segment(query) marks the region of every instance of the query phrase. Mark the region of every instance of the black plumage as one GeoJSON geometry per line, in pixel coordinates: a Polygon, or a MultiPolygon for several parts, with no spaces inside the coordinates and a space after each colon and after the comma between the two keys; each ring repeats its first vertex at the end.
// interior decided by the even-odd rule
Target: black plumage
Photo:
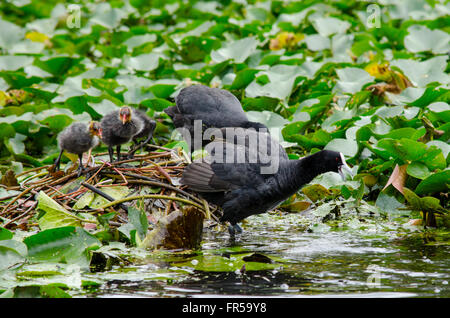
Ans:
{"type": "Polygon", "coordinates": [[[60,170],[60,160],[63,152],[66,151],[73,154],[77,154],[79,158],[79,162],[78,175],[81,175],[83,169],[82,162],[82,154],[97,146],[99,142],[99,138],[102,134],[100,123],[96,122],[92,122],[88,125],[81,123],[74,123],[64,129],[58,136],[58,145],[60,149],[59,155],[55,162],[55,166],[56,170],[60,170]]]}
{"type": "Polygon", "coordinates": [[[163,110],[171,117],[175,127],[187,129],[191,137],[186,140],[190,145],[191,151],[200,148],[210,141],[208,140],[202,140],[198,142],[198,147],[194,142],[194,121],[201,120],[201,124],[202,132],[209,128],[236,127],[262,129],[267,129],[267,127],[261,123],[249,121],[238,99],[231,92],[217,88],[212,88],[202,85],[194,85],[182,89],[176,98],[176,105],[163,110]]]}
{"type": "MultiPolygon", "coordinates": [[[[227,161],[220,163],[220,155],[214,158],[214,154],[202,162],[194,162],[186,168],[180,182],[193,190],[201,193],[206,200],[223,208],[222,222],[228,221],[233,226],[250,215],[263,213],[276,207],[320,174],[330,171],[338,172],[343,176],[342,169],[349,169],[342,154],[334,151],[324,150],[298,160],[289,160],[285,152],[264,153],[248,145],[227,143],[222,141],[217,141],[207,146],[217,153],[217,149],[222,152],[223,159],[231,151],[238,153],[245,152],[247,161],[258,152],[257,162],[249,162],[239,163],[227,161]],[[275,164],[276,170],[266,173],[261,169],[275,164]]],[[[275,145],[278,143],[272,139],[271,143],[275,145]]]]}
{"type": "Polygon", "coordinates": [[[132,140],[132,138],[141,132],[144,125],[142,119],[127,105],[104,116],[101,121],[102,135],[102,141],[108,146],[108,150],[111,162],[113,162],[113,155],[114,151],[113,148],[115,145],[117,152],[117,161],[120,161],[120,151],[121,145],[126,143],[132,140]]]}
{"type": "Polygon", "coordinates": [[[129,158],[133,157],[135,152],[144,146],[152,139],[154,130],[156,126],[156,122],[152,119],[143,111],[137,109],[133,109],[132,112],[138,117],[142,120],[143,126],[140,132],[133,136],[133,140],[136,145],[130,150],[129,154],[129,158]]]}

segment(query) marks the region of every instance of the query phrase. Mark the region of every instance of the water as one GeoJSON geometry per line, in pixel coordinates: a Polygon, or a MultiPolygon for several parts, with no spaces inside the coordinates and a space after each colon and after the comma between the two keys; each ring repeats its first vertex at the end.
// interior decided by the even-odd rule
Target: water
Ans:
{"type": "Polygon", "coordinates": [[[195,269],[198,264],[198,258],[192,254],[167,253],[159,257],[149,256],[137,264],[124,267],[115,267],[110,270],[89,275],[102,283],[97,287],[82,290],[73,296],[92,297],[249,297],[256,296],[289,297],[450,297],[449,245],[445,241],[419,231],[407,231],[388,222],[380,225],[376,222],[362,226],[351,226],[340,229],[318,228],[313,232],[305,231],[305,227],[298,223],[295,214],[284,217],[264,215],[251,217],[244,228],[244,233],[235,241],[230,241],[227,233],[205,230],[201,254],[231,261],[241,254],[259,253],[269,257],[278,264],[269,269],[250,271],[235,269],[211,272],[195,269]]]}

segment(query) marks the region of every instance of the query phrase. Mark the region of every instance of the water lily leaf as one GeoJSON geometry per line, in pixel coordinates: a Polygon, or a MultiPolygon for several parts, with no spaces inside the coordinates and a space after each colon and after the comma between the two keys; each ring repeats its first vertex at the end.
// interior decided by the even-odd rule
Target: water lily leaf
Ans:
{"type": "Polygon", "coordinates": [[[381,192],[380,192],[375,203],[375,205],[381,209],[381,210],[386,212],[392,215],[403,215],[411,213],[411,211],[405,211],[405,205],[401,203],[393,196],[386,194],[385,191],[381,192]]]}
{"type": "Polygon", "coordinates": [[[286,100],[290,96],[296,79],[300,70],[298,66],[280,64],[269,68],[268,70],[261,71],[256,74],[260,78],[264,76],[269,79],[269,83],[259,83],[256,79],[246,87],[245,92],[247,97],[254,97],[265,96],[282,100],[286,100]]]}
{"type": "Polygon", "coordinates": [[[279,268],[282,264],[277,262],[270,258],[264,255],[259,257],[254,255],[256,253],[245,253],[241,254],[233,254],[228,257],[222,255],[210,254],[203,254],[184,262],[176,262],[172,264],[178,267],[189,267],[193,268],[197,271],[210,272],[234,272],[243,269],[245,264],[245,271],[256,271],[269,270],[279,268]]]}
{"type": "Polygon", "coordinates": [[[408,35],[404,39],[404,44],[406,49],[414,53],[426,51],[431,51],[436,54],[440,54],[447,53],[450,49],[450,35],[443,31],[437,29],[435,30],[431,30],[425,26],[421,25],[413,25],[408,28],[408,35]]]}
{"type": "Polygon", "coordinates": [[[358,145],[356,141],[355,140],[339,138],[334,138],[336,139],[332,139],[329,143],[328,142],[324,149],[337,151],[342,152],[345,156],[349,157],[353,157],[357,154],[358,150],[358,145]]]}
{"type": "Polygon", "coordinates": [[[141,240],[144,239],[145,236],[147,232],[148,226],[148,222],[147,217],[145,211],[142,211],[133,207],[129,207],[128,210],[128,215],[130,222],[135,228],[141,240]]]}
{"type": "Polygon", "coordinates": [[[450,170],[446,170],[432,174],[420,182],[416,188],[415,191],[418,195],[429,194],[440,192],[448,192],[450,188],[450,170]]]}
{"type": "Polygon", "coordinates": [[[73,209],[78,210],[79,210],[83,209],[91,204],[94,199],[95,195],[93,192],[87,191],[89,192],[87,192],[81,196],[73,206],[73,209]]]}
{"type": "Polygon", "coordinates": [[[295,142],[302,147],[310,151],[313,148],[322,148],[332,139],[331,135],[327,132],[321,129],[320,129],[312,133],[305,135],[298,134],[286,135],[285,130],[283,130],[283,137],[288,141],[295,142]]]}
{"type": "Polygon", "coordinates": [[[6,50],[8,50],[13,47],[13,45],[23,40],[23,39],[25,35],[25,29],[22,28],[11,22],[4,20],[0,17],[0,29],[2,30],[6,30],[9,32],[1,32],[0,37],[0,47],[6,50]]]}
{"type": "Polygon", "coordinates": [[[426,87],[427,84],[434,82],[438,82],[441,84],[448,84],[450,81],[450,75],[446,74],[445,72],[448,56],[437,56],[421,62],[415,60],[409,59],[401,59],[395,60],[391,62],[391,66],[395,66],[399,68],[416,87],[426,87]]]}
{"type": "Polygon", "coordinates": [[[409,189],[405,187],[404,190],[404,195],[408,203],[414,210],[426,212],[433,212],[442,213],[446,211],[440,204],[440,203],[439,199],[432,197],[424,197],[422,198],[409,189]]]}
{"type": "Polygon", "coordinates": [[[38,223],[41,229],[45,230],[48,229],[66,226],[81,226],[81,219],[67,210],[55,201],[42,191],[38,194],[38,208],[46,213],[38,219],[38,223]]]}
{"type": "Polygon", "coordinates": [[[250,111],[246,113],[250,121],[258,122],[263,124],[267,126],[271,135],[278,140],[281,145],[285,147],[292,145],[292,144],[284,141],[281,131],[284,126],[289,122],[281,116],[275,113],[268,111],[259,112],[255,111],[250,111]]]}
{"type": "Polygon", "coordinates": [[[253,80],[255,77],[255,73],[256,75],[259,71],[260,70],[247,68],[238,72],[237,72],[236,76],[233,81],[230,87],[230,89],[239,89],[247,87],[253,80]]]}
{"type": "Polygon", "coordinates": [[[6,239],[4,240],[0,240],[0,271],[8,268],[16,264],[24,261],[27,254],[27,246],[23,243],[16,240],[10,239],[6,239]]]}
{"type": "Polygon", "coordinates": [[[226,42],[224,46],[217,50],[213,50],[211,53],[211,58],[214,62],[219,63],[223,62],[230,59],[237,63],[243,63],[249,56],[255,52],[259,42],[255,37],[249,37],[230,42],[226,42]]]}
{"type": "Polygon", "coordinates": [[[322,51],[328,49],[330,49],[331,45],[331,42],[329,38],[321,35],[319,34],[314,34],[307,36],[305,39],[306,44],[308,49],[312,51],[322,51]]]}
{"type": "Polygon", "coordinates": [[[25,150],[24,140],[28,137],[19,133],[16,133],[14,137],[9,139],[5,140],[5,146],[14,154],[22,154],[26,151],[25,150]]]}
{"type": "Polygon", "coordinates": [[[318,217],[322,217],[322,218],[326,216],[337,207],[336,206],[333,202],[327,202],[322,204],[316,208],[312,210],[312,214],[313,214],[318,217]]]}
{"type": "Polygon", "coordinates": [[[151,33],[147,34],[133,36],[126,40],[123,44],[127,46],[128,51],[132,51],[134,48],[142,45],[149,42],[154,42],[158,39],[157,38],[156,34],[151,33]]]}
{"type": "Polygon", "coordinates": [[[338,33],[345,33],[346,30],[350,27],[350,23],[333,17],[325,17],[321,18],[317,18],[312,20],[312,23],[314,27],[320,35],[327,37],[333,34],[338,33]]]}
{"type": "MultiPolygon", "coordinates": [[[[131,189],[125,186],[115,186],[111,187],[102,187],[101,190],[106,194],[117,200],[121,199],[127,196],[131,191],[131,189]]],[[[95,209],[101,208],[104,205],[110,202],[105,198],[101,196],[96,194],[94,200],[93,199],[89,205],[90,208],[95,209]]]]}
{"type": "Polygon", "coordinates": [[[0,56],[0,71],[14,71],[32,64],[34,59],[33,57],[18,55],[19,56],[7,55],[2,55],[4,56],[0,56]]]}
{"type": "Polygon", "coordinates": [[[80,62],[82,58],[75,58],[63,56],[59,56],[57,57],[45,57],[38,60],[34,62],[34,65],[55,76],[61,76],[66,73],[69,69],[80,62]]]}
{"type": "Polygon", "coordinates": [[[431,174],[427,166],[424,164],[420,162],[414,162],[409,165],[408,166],[406,171],[408,175],[412,176],[419,179],[424,179],[428,177],[431,174]]]}
{"type": "Polygon", "coordinates": [[[101,246],[100,241],[80,227],[67,226],[48,229],[25,238],[24,241],[28,249],[28,260],[39,262],[60,262],[70,264],[78,264],[83,268],[89,268],[90,256],[89,249],[97,248],[101,246]]]}
{"type": "Polygon", "coordinates": [[[159,65],[160,54],[152,53],[148,53],[132,57],[126,57],[124,62],[125,66],[126,66],[132,69],[140,71],[152,71],[158,67],[159,65]]]}
{"type": "Polygon", "coordinates": [[[307,209],[311,206],[311,202],[305,201],[297,201],[292,203],[286,204],[281,206],[281,208],[288,210],[292,212],[301,212],[307,209]]]}
{"type": "Polygon", "coordinates": [[[375,79],[364,70],[359,68],[351,67],[347,67],[347,68],[335,70],[339,78],[334,88],[334,91],[354,94],[360,91],[363,86],[368,83],[372,82],[375,79]]]}
{"type": "Polygon", "coordinates": [[[388,186],[392,184],[396,189],[402,193],[403,193],[404,186],[406,178],[406,170],[408,165],[404,165],[400,166],[396,164],[393,171],[388,180],[388,181],[384,187],[383,190],[387,188],[388,186]]]}
{"type": "Polygon", "coordinates": [[[0,227],[0,241],[3,240],[9,240],[13,238],[14,234],[10,231],[2,227],[0,227]]]}
{"type": "Polygon", "coordinates": [[[323,199],[331,195],[331,193],[328,189],[323,186],[319,184],[311,184],[313,185],[309,185],[302,188],[302,192],[312,201],[315,202],[323,199]]]}
{"type": "Polygon", "coordinates": [[[388,151],[393,158],[399,158],[404,162],[413,161],[417,161],[421,159],[425,155],[427,148],[425,144],[412,140],[405,138],[401,138],[400,140],[396,140],[391,138],[385,138],[378,141],[378,146],[388,151]]]}
{"type": "Polygon", "coordinates": [[[122,19],[126,17],[126,13],[124,10],[117,8],[111,8],[110,4],[106,2],[99,5],[94,8],[96,9],[89,21],[94,24],[98,24],[110,29],[117,27],[122,19]]]}

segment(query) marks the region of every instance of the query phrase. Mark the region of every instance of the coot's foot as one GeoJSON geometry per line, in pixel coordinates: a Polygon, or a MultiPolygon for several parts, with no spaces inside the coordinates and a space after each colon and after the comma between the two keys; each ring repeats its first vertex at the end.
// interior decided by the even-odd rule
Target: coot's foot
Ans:
{"type": "Polygon", "coordinates": [[[82,166],[78,166],[80,167],[77,169],[77,177],[79,177],[83,174],[84,170],[82,166]]]}
{"type": "Polygon", "coordinates": [[[233,224],[235,225],[230,225],[229,224],[228,229],[230,236],[234,237],[237,234],[241,234],[243,231],[241,227],[237,224],[233,224]]]}

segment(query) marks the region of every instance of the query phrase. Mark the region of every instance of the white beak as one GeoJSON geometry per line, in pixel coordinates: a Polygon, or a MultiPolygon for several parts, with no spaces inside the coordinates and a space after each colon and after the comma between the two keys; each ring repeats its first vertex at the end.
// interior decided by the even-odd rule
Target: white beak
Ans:
{"type": "Polygon", "coordinates": [[[343,180],[345,181],[346,180],[344,171],[348,173],[352,177],[353,177],[353,173],[350,167],[348,166],[342,153],[340,153],[342,164],[342,165],[338,167],[338,171],[342,179],[343,180]]]}

